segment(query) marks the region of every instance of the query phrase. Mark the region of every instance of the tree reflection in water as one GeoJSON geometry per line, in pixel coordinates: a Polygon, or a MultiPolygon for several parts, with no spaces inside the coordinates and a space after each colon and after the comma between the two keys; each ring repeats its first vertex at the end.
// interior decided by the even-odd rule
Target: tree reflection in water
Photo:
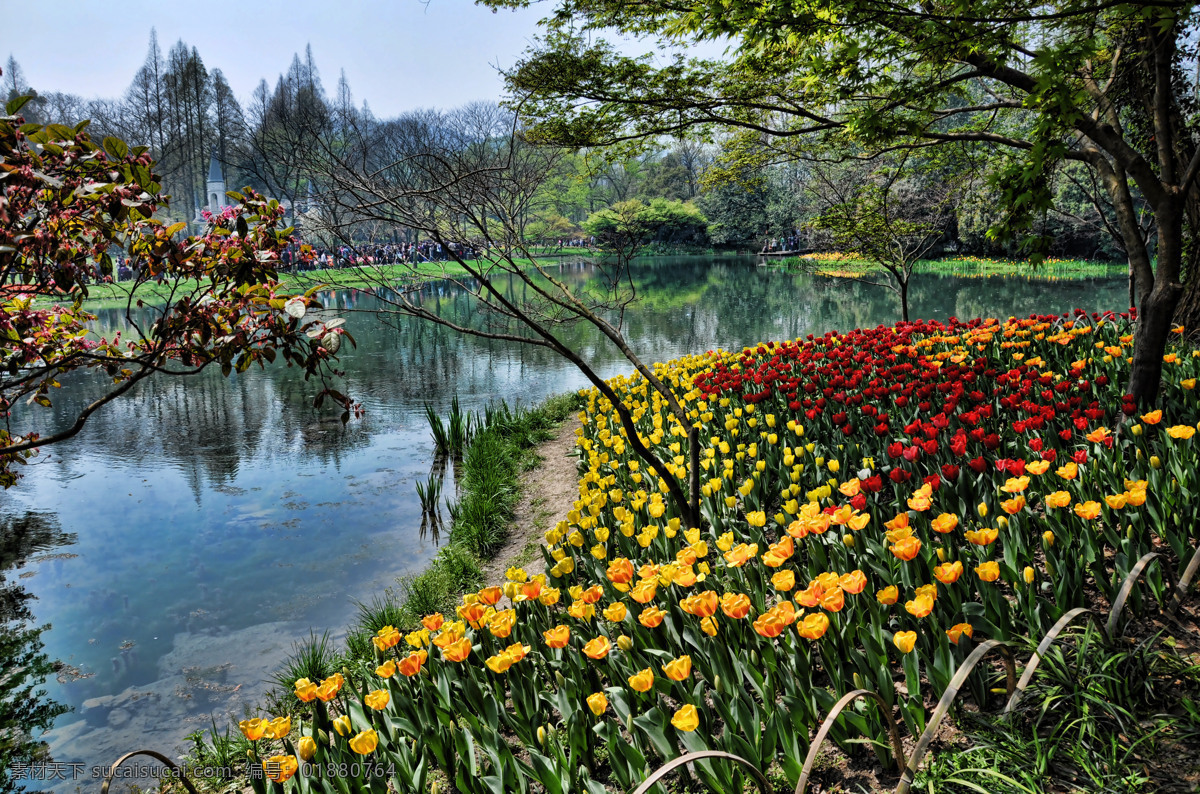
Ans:
{"type": "Polygon", "coordinates": [[[48,760],[46,746],[38,737],[68,708],[50,699],[42,686],[49,675],[61,669],[59,664],[50,660],[44,652],[41,635],[50,625],[36,626],[28,603],[34,596],[19,584],[19,572],[34,555],[74,543],[75,537],[60,530],[53,515],[31,512],[0,522],[0,792],[25,791],[19,769],[48,760]]]}

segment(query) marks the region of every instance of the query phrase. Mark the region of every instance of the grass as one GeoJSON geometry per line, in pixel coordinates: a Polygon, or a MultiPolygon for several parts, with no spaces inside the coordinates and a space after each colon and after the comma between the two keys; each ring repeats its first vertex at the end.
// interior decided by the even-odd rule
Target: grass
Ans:
{"type": "MultiPolygon", "coordinates": [[[[967,256],[963,257],[949,257],[933,260],[919,260],[914,267],[914,274],[938,274],[972,278],[987,278],[999,276],[1025,276],[1055,279],[1076,279],[1106,277],[1126,274],[1126,264],[1073,259],[1048,259],[1040,265],[1032,265],[1026,260],[1017,260],[967,256]]],[[[883,271],[878,265],[851,255],[832,254],[818,254],[811,257],[788,257],[777,261],[777,265],[787,270],[804,272],[833,277],[859,277],[883,271]]]]}
{"type": "Polygon", "coordinates": [[[1200,664],[1170,649],[1159,634],[1139,641],[1107,644],[1099,631],[1089,627],[1049,649],[1015,714],[1008,716],[961,713],[958,728],[965,733],[966,746],[938,753],[917,779],[914,791],[961,792],[1057,792],[1061,791],[1128,792],[1162,790],[1200,771],[1200,710],[1195,705],[1200,697],[1200,664]]]}
{"type": "MultiPolygon", "coordinates": [[[[299,292],[321,284],[334,289],[361,289],[431,280],[469,276],[468,271],[454,261],[446,261],[317,270],[280,274],[280,281],[286,289],[299,292]]],[[[149,306],[166,304],[175,295],[189,294],[201,285],[196,279],[162,284],[148,282],[135,285],[133,281],[89,286],[88,297],[83,303],[84,308],[90,311],[125,308],[130,302],[131,292],[134,306],[139,299],[149,306]]],[[[560,254],[550,253],[541,255],[556,257],[591,256],[592,252],[567,249],[560,254]]],[[[64,303],[66,299],[55,301],[39,297],[37,304],[64,303]]],[[[523,267],[532,266],[532,260],[517,259],[516,264],[523,267]]]]}

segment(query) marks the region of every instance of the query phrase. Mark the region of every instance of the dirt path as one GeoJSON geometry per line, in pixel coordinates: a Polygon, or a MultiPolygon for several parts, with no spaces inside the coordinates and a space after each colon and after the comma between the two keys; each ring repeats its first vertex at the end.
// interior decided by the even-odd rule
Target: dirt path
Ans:
{"type": "Polygon", "coordinates": [[[485,580],[490,583],[501,583],[508,568],[512,566],[523,566],[540,559],[539,546],[542,542],[544,533],[566,517],[574,502],[578,500],[578,477],[574,452],[577,429],[581,426],[577,417],[573,416],[558,429],[556,436],[540,445],[536,451],[543,461],[538,466],[520,476],[522,495],[508,539],[484,570],[485,580]]]}

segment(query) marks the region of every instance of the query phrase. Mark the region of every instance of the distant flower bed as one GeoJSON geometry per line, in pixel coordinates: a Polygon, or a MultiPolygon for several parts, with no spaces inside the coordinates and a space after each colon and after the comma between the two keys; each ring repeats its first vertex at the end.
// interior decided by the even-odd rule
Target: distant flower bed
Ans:
{"type": "MultiPolygon", "coordinates": [[[[422,789],[429,769],[439,768],[463,791],[597,791],[599,782],[629,791],[654,767],[687,751],[719,748],[766,768],[776,763],[793,786],[815,727],[839,695],[859,687],[876,691],[918,733],[926,721],[925,697],[940,695],[973,644],[987,638],[1039,637],[1068,609],[1109,598],[1140,556],[1153,549],[1184,558],[1194,542],[1198,353],[1176,349],[1165,358],[1161,410],[1141,412],[1121,390],[1128,376],[1132,339],[1128,317],[1077,314],[1020,319],[907,323],[696,355],[654,366],[658,378],[673,387],[700,432],[703,528],[688,527],[667,495],[664,474],[686,482],[687,433],[640,375],[611,381],[636,419],[638,435],[665,463],[661,473],[637,460],[612,405],[593,389],[581,419],[579,497],[566,521],[546,533],[545,571],[509,570],[506,584],[470,593],[455,616],[430,615],[411,633],[387,627],[376,636],[377,665],[318,682],[297,681],[295,695],[317,707],[313,718],[271,758],[284,778],[332,792],[335,783],[311,771],[340,765],[392,769],[405,788],[422,789]]],[[[859,712],[837,741],[885,738],[883,721],[871,710],[859,712]]],[[[732,790],[732,770],[703,761],[695,772],[713,790],[732,790]]],[[[279,732],[273,722],[243,726],[249,731],[279,732]]]]}

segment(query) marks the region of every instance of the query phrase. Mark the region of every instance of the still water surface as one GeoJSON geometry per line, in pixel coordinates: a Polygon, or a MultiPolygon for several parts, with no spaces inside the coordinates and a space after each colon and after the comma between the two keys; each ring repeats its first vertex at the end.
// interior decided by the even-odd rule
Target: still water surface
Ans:
{"type": "MultiPolygon", "coordinates": [[[[55,759],[90,770],[138,747],[181,753],[185,734],[236,718],[266,690],[266,680],[309,629],[338,635],[355,614],[354,602],[393,586],[396,577],[420,570],[437,550],[435,540],[421,533],[421,511],[413,483],[431,470],[432,447],[422,410],[427,400],[444,412],[455,393],[469,410],[503,399],[525,405],[587,384],[573,367],[545,350],[461,336],[417,321],[380,322],[370,296],[346,290],[329,297],[358,341],[357,350],[343,347],[344,389],[366,406],[366,417],[345,427],[309,407],[314,387],[281,365],[224,380],[215,372],[184,381],[152,380],[95,416],[77,439],[50,450],[0,502],[4,524],[35,519],[51,527],[52,541],[0,561],[0,585],[28,597],[35,621],[53,626],[43,636],[48,654],[69,664],[71,672],[47,683],[50,696],[71,707],[47,736],[55,759]]],[[[896,321],[900,312],[892,294],[858,284],[755,267],[749,259],[693,257],[648,259],[634,268],[641,298],[626,316],[626,336],[648,362],[688,353],[896,321]]],[[[913,279],[912,316],[937,319],[1124,307],[1126,289],[1122,278],[1057,281],[1028,278],[980,279],[923,275],[913,279]]],[[[603,376],[631,369],[598,335],[580,326],[563,332],[603,376]]],[[[456,316],[470,309],[467,299],[449,285],[431,285],[423,298],[456,316]]],[[[56,398],[61,421],[87,397],[70,383],[56,398]]],[[[563,275],[578,284],[592,277],[589,265],[566,265],[563,275]]],[[[118,311],[100,316],[106,329],[123,323],[118,311]]]]}

